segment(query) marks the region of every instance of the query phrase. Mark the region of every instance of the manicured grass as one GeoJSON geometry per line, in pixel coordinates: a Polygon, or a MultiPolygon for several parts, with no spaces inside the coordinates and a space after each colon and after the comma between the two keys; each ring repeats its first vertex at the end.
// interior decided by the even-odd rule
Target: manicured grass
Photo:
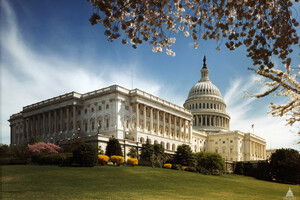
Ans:
{"type": "Polygon", "coordinates": [[[300,199],[300,186],[281,184],[257,180],[253,178],[235,175],[211,176],[203,175],[189,172],[145,167],[129,167],[123,166],[119,167],[113,166],[98,166],[91,168],[26,165],[25,165],[23,166],[1,166],[2,170],[2,199],[20,199],[24,200],[29,199],[125,199],[238,199],[236,200],[245,199],[249,200],[254,199],[282,199],[290,186],[296,197],[300,199]]]}

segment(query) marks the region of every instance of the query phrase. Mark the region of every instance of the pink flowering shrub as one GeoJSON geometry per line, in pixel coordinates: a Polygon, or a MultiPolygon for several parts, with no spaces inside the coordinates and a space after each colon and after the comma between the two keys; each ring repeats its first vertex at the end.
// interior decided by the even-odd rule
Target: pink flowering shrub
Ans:
{"type": "Polygon", "coordinates": [[[49,143],[39,142],[37,143],[36,143],[32,145],[28,144],[29,151],[33,153],[58,153],[58,150],[59,152],[61,148],[58,146],[52,143],[49,143]]]}

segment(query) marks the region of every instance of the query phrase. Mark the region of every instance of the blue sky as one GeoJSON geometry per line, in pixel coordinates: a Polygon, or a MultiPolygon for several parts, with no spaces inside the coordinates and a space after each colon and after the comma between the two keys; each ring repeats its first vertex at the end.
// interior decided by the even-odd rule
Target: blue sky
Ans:
{"type": "MultiPolygon", "coordinates": [[[[89,2],[82,0],[45,0],[41,1],[33,0],[1,0],[1,91],[1,143],[9,143],[9,116],[22,110],[24,106],[72,91],[83,93],[115,84],[131,89],[131,74],[133,74],[133,88],[138,88],[182,106],[190,89],[200,78],[200,72],[203,56],[207,56],[207,65],[210,71],[210,79],[220,90],[228,106],[227,110],[231,117],[231,129],[252,132],[251,124],[255,124],[255,134],[266,139],[268,148],[275,148],[288,147],[300,150],[297,140],[296,132],[299,128],[299,124],[293,127],[284,126],[285,122],[284,118],[274,118],[266,113],[270,101],[277,103],[283,102],[285,99],[269,97],[262,99],[243,98],[245,89],[252,92],[265,90],[254,81],[259,78],[246,68],[253,66],[251,60],[246,57],[246,52],[243,47],[231,52],[221,45],[221,51],[216,51],[216,41],[199,41],[199,48],[195,50],[191,39],[184,37],[182,33],[176,34],[176,42],[171,49],[177,53],[175,57],[168,56],[165,52],[159,53],[153,53],[151,47],[146,43],[134,50],[130,45],[122,45],[120,40],[113,42],[107,42],[102,25],[91,26],[89,20],[93,10],[89,2]]],[[[298,51],[294,47],[293,64],[298,66],[299,62],[298,51]]],[[[280,64],[276,58],[274,58],[275,63],[280,64]]]]}

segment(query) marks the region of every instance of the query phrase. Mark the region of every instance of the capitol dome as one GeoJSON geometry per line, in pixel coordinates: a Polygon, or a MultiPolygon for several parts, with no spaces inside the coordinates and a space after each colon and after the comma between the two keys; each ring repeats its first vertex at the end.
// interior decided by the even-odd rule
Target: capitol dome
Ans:
{"type": "Polygon", "coordinates": [[[203,63],[203,67],[201,70],[201,79],[192,87],[190,91],[187,99],[184,104],[184,108],[191,110],[194,118],[194,128],[198,130],[208,129],[211,130],[213,129],[216,130],[224,129],[228,130],[229,128],[230,117],[226,112],[226,105],[222,98],[221,92],[209,79],[209,71],[206,65],[206,60],[204,56],[203,63]]]}

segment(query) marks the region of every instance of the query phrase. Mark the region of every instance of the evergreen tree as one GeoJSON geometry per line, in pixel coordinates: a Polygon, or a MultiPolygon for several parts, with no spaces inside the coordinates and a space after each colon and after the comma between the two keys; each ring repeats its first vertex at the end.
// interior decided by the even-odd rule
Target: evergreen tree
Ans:
{"type": "Polygon", "coordinates": [[[106,155],[109,156],[115,155],[119,156],[123,156],[123,155],[120,143],[119,142],[116,138],[112,137],[109,140],[109,141],[106,147],[106,155]]]}
{"type": "Polygon", "coordinates": [[[191,163],[193,159],[193,154],[191,149],[189,145],[184,144],[177,146],[177,150],[175,154],[174,159],[175,163],[178,164],[185,166],[189,166],[190,162],[191,163]]]}

